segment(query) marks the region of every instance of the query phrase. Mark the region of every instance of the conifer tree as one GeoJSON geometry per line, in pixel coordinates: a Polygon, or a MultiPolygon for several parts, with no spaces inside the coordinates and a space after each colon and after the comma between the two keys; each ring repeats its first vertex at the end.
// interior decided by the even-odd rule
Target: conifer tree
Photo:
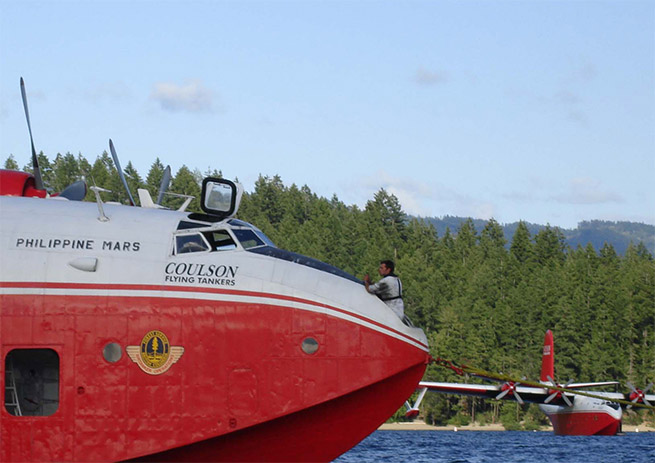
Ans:
{"type": "Polygon", "coordinates": [[[131,162],[132,161],[128,161],[127,165],[125,166],[124,173],[125,178],[133,198],[137,201],[138,194],[137,193],[138,189],[144,187],[144,183],[141,177],[131,162]]]}
{"type": "Polygon", "coordinates": [[[156,201],[159,191],[165,168],[158,156],[151,166],[146,177],[145,185],[149,192],[153,200],[156,201]]]}
{"type": "MultiPolygon", "coordinates": [[[[182,165],[175,175],[171,182],[171,191],[172,191],[178,194],[191,196],[195,197],[187,208],[187,210],[197,212],[201,210],[200,205],[200,200],[201,188],[194,173],[185,165],[182,165]]],[[[164,203],[176,208],[180,206],[184,200],[181,198],[172,198],[168,197],[164,203]]]]}
{"type": "Polygon", "coordinates": [[[4,165],[4,169],[13,170],[19,170],[19,166],[15,159],[13,155],[9,155],[9,156],[5,161],[4,165]]]}
{"type": "Polygon", "coordinates": [[[50,180],[51,184],[50,185],[54,192],[61,192],[68,186],[72,184],[80,178],[81,174],[77,160],[70,152],[63,155],[58,153],[52,165],[52,175],[50,180]]]}

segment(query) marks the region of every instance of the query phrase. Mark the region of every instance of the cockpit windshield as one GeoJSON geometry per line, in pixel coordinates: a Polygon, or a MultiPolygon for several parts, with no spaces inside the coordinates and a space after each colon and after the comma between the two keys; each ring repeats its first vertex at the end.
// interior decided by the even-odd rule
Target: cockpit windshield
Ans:
{"type": "Polygon", "coordinates": [[[178,235],[175,240],[176,254],[181,254],[195,252],[201,252],[206,251],[209,249],[206,243],[201,234],[195,233],[191,234],[178,235]]]}
{"type": "Polygon", "coordinates": [[[232,231],[245,249],[249,249],[260,246],[266,246],[277,247],[270,239],[270,238],[259,229],[250,223],[236,219],[231,219],[228,223],[233,227],[232,231]]]}
{"type": "Polygon", "coordinates": [[[203,233],[205,237],[211,244],[213,251],[223,251],[236,249],[236,245],[233,240],[228,231],[223,229],[214,230],[203,233]]]}
{"type": "Polygon", "coordinates": [[[237,249],[237,245],[241,244],[244,250],[261,255],[275,258],[302,265],[325,272],[362,284],[361,280],[336,267],[303,255],[280,249],[258,228],[247,222],[236,219],[227,220],[228,228],[212,228],[207,225],[195,222],[183,221],[178,225],[178,229],[181,233],[175,238],[175,254],[181,254],[186,253],[228,251],[237,249]]]}
{"type": "Polygon", "coordinates": [[[174,250],[177,255],[187,253],[225,251],[237,249],[237,244],[240,243],[244,250],[248,250],[263,247],[269,247],[276,248],[275,244],[260,230],[251,224],[237,219],[228,220],[230,227],[211,230],[207,230],[207,226],[198,222],[181,221],[177,229],[182,232],[176,236],[174,250]]]}
{"type": "Polygon", "coordinates": [[[232,229],[232,231],[243,247],[245,249],[249,249],[261,246],[265,246],[264,242],[253,230],[245,229],[232,229]]]}

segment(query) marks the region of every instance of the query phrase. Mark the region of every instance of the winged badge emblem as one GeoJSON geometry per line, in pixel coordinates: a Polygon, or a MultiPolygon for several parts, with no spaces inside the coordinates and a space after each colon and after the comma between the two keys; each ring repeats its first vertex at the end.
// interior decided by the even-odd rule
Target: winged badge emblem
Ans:
{"type": "Polygon", "coordinates": [[[153,375],[163,374],[170,369],[172,365],[180,359],[184,352],[184,347],[180,346],[171,346],[166,335],[161,330],[152,330],[144,336],[139,346],[126,346],[126,351],[131,360],[137,364],[145,373],[153,375]]]}

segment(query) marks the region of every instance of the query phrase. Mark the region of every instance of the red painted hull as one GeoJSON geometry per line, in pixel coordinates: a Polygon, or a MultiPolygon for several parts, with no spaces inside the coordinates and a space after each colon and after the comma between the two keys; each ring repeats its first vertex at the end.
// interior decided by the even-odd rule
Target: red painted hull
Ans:
{"type": "Polygon", "coordinates": [[[399,408],[403,401],[414,391],[424,372],[424,366],[417,366],[383,381],[347,395],[284,417],[246,429],[195,444],[142,458],[141,461],[331,461],[354,446],[366,437],[399,408]]]}
{"type": "Polygon", "coordinates": [[[589,411],[591,412],[564,412],[548,415],[556,435],[615,435],[620,429],[621,421],[613,417],[606,413],[589,411]]]}
{"type": "MultiPolygon", "coordinates": [[[[152,288],[106,287],[104,294],[94,286],[95,295],[26,295],[6,294],[0,297],[2,312],[0,328],[3,360],[13,348],[46,348],[55,350],[60,358],[59,408],[52,416],[12,416],[4,408],[0,414],[1,461],[107,461],[148,457],[153,460],[302,461],[330,461],[359,442],[394,412],[413,391],[424,372],[428,356],[425,350],[378,324],[350,320],[323,304],[266,294],[247,293],[248,303],[213,299],[206,294],[191,299],[179,289],[174,298],[165,293],[174,288],[152,288]],[[155,329],[165,333],[172,346],[184,346],[184,355],[162,375],[145,374],[125,353],[126,346],[138,346],[145,334],[155,329]],[[105,361],[101,352],[108,343],[118,343],[123,349],[123,357],[115,364],[105,361]],[[311,356],[303,352],[300,345],[308,336],[318,340],[319,350],[311,356]]],[[[221,297],[239,292],[222,291],[221,297]]]]}

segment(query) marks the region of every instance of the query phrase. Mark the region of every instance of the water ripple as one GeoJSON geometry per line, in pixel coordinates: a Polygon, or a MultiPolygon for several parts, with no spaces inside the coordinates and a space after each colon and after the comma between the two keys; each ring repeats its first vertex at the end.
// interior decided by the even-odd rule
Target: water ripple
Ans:
{"type": "Polygon", "coordinates": [[[549,432],[486,432],[464,431],[457,432],[447,431],[377,431],[348,452],[334,461],[338,463],[380,462],[443,463],[488,463],[501,461],[505,463],[530,463],[536,461],[547,461],[551,463],[586,463],[590,462],[605,463],[655,463],[655,433],[628,433],[618,436],[557,436],[549,432]]]}

